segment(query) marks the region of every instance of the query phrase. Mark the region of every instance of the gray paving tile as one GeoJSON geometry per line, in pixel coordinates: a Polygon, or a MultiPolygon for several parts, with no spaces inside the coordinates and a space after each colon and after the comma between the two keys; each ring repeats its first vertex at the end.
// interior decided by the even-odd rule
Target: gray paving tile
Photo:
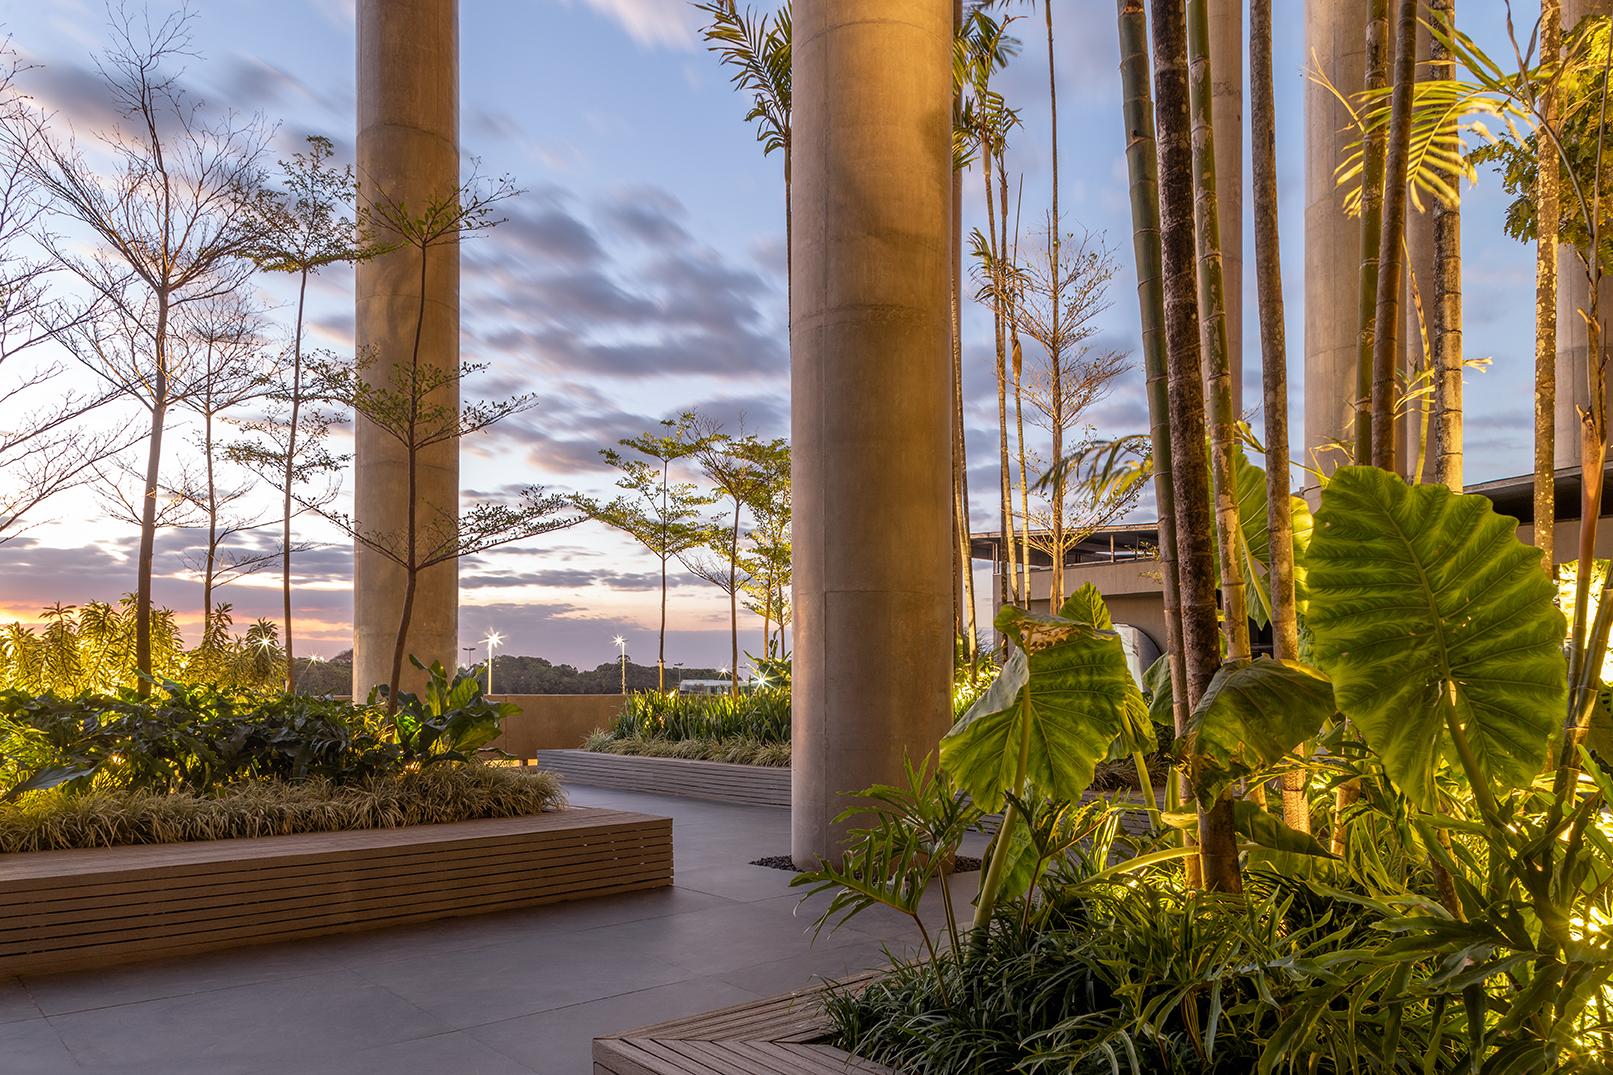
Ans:
{"type": "Polygon", "coordinates": [[[848,934],[832,940],[827,934],[803,954],[723,971],[715,976],[723,982],[738,986],[763,996],[772,996],[817,986],[826,981],[837,980],[887,965],[884,943],[870,938],[852,938],[848,934]]]}
{"type": "MultiPolygon", "coordinates": [[[[457,1029],[505,1018],[549,1010],[687,978],[688,972],[652,951],[617,938],[618,927],[612,926],[570,935],[543,934],[500,945],[453,954],[392,961],[359,970],[366,980],[401,996],[457,1029]]],[[[653,932],[682,915],[629,924],[653,932]]]]}
{"type": "Polygon", "coordinates": [[[0,1024],[38,1018],[43,1014],[38,1008],[26,988],[20,980],[12,977],[0,977],[0,1024]]]}
{"type": "Polygon", "coordinates": [[[728,899],[745,902],[778,897],[790,893],[789,884],[794,874],[786,871],[751,865],[746,861],[735,862],[730,860],[719,864],[683,867],[678,870],[676,883],[681,888],[719,895],[728,899]]]}
{"type": "Polygon", "coordinates": [[[9,1075],[74,1075],[81,1069],[53,1027],[42,1016],[30,1019],[0,1024],[0,1066],[9,1075]]]}
{"type": "Polygon", "coordinates": [[[441,1033],[451,1029],[444,1021],[352,973],[339,971],[50,1016],[50,1023],[83,1067],[132,1071],[145,1066],[157,1071],[161,1065],[213,1063],[215,1071],[237,1071],[246,1063],[260,1065],[270,1058],[319,1056],[441,1033]]]}
{"type": "Polygon", "coordinates": [[[523,1061],[541,1075],[584,1075],[591,1070],[592,1038],[703,1011],[758,999],[761,995],[716,978],[699,978],[627,993],[533,1015],[519,1017],[472,1028],[465,1032],[515,1060],[523,1061]]]}
{"type": "Polygon", "coordinates": [[[293,1071],[298,1075],[531,1075],[533,1068],[480,1042],[462,1031],[330,1056],[298,1058],[294,1069],[281,1060],[252,1070],[248,1075],[287,1075],[293,1071]]]}

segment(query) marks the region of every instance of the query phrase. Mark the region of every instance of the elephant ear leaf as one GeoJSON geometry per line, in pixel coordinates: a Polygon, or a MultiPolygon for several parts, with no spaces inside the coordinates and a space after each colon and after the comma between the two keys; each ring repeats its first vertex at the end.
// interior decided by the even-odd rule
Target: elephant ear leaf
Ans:
{"type": "Polygon", "coordinates": [[[1171,668],[1168,654],[1161,654],[1144,674],[1144,685],[1148,692],[1149,715],[1154,723],[1168,727],[1174,727],[1174,691],[1171,668]]]}
{"type": "Polygon", "coordinates": [[[1111,614],[1097,587],[1088,581],[1077,589],[1067,598],[1059,612],[1060,617],[1082,624],[1096,630],[1108,631],[1113,629],[1111,614]]]}
{"type": "Polygon", "coordinates": [[[1335,711],[1332,687],[1326,677],[1301,663],[1264,658],[1226,663],[1218,670],[1195,709],[1177,749],[1179,757],[1193,760],[1193,792],[1202,804],[1212,804],[1226,787],[1272,766],[1316,732],[1335,711]]]}
{"type": "MultiPolygon", "coordinates": [[[[1271,566],[1271,536],[1265,470],[1251,463],[1240,449],[1235,456],[1235,483],[1239,514],[1243,573],[1251,595],[1248,605],[1250,617],[1261,628],[1269,627],[1271,616],[1270,578],[1271,566]]],[[[1295,565],[1294,573],[1297,603],[1303,608],[1306,596],[1306,578],[1304,558],[1315,524],[1308,504],[1302,497],[1290,496],[1290,513],[1295,565]]]]}
{"type": "Polygon", "coordinates": [[[1025,751],[1027,779],[1044,797],[1075,800],[1091,784],[1096,764],[1104,759],[1127,723],[1128,690],[1135,691],[1118,635],[1063,617],[1036,616],[1011,607],[999,615],[997,626],[1018,644],[993,684],[967,711],[941,743],[942,766],[984,812],[1001,810],[1006,792],[1013,790],[1022,747],[1025,751]]]}
{"type": "Polygon", "coordinates": [[[1309,622],[1316,663],[1331,678],[1338,707],[1380,757],[1388,777],[1420,807],[1433,807],[1435,765],[1451,750],[1448,720],[1462,731],[1483,778],[1504,789],[1525,786],[1538,774],[1560,729],[1566,704],[1565,623],[1553,602],[1553,586],[1540,568],[1541,551],[1516,540],[1516,521],[1497,514],[1487,499],[1432,485],[1409,486],[1396,475],[1368,466],[1337,470],[1323,492],[1308,556],[1309,622]]]}
{"type": "MultiPolygon", "coordinates": [[[[1129,676],[1123,726],[1120,734],[1111,745],[1105,760],[1114,761],[1139,752],[1150,753],[1157,748],[1157,740],[1150,715],[1149,705],[1137,683],[1129,676]]],[[[1114,630],[1111,614],[1098,588],[1090,582],[1082,585],[1067,598],[1060,611],[1061,617],[1101,631],[1114,630]]]]}

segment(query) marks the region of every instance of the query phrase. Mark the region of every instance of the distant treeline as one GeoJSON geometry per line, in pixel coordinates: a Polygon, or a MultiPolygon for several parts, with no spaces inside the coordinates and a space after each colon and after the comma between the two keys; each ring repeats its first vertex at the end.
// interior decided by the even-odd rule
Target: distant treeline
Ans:
{"type": "MultiPolygon", "coordinates": [[[[621,667],[617,661],[606,662],[586,671],[566,664],[555,664],[541,657],[500,654],[496,660],[494,688],[497,694],[613,694],[621,691],[621,667]]],[[[298,692],[318,695],[346,695],[351,691],[352,651],[345,651],[328,660],[298,661],[298,692]]],[[[636,664],[630,661],[627,666],[627,683],[630,691],[655,690],[657,685],[656,667],[636,664]]],[[[722,679],[720,671],[712,668],[676,669],[668,668],[668,686],[673,686],[682,679],[722,679]]],[[[472,665],[479,676],[485,676],[485,665],[472,665]]]]}

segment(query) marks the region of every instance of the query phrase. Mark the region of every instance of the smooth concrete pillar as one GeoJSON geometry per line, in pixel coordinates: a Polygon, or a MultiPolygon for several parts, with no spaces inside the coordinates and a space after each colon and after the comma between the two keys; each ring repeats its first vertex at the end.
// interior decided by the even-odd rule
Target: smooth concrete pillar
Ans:
{"type": "MultiPolygon", "coordinates": [[[[1589,282],[1584,261],[1572,245],[1561,242],[1558,257],[1557,354],[1556,362],[1557,404],[1555,416],[1555,465],[1558,469],[1581,465],[1581,410],[1589,408],[1587,327],[1581,311],[1589,312],[1589,282]]],[[[1562,26],[1565,37],[1586,16],[1613,14],[1613,0],[1562,0],[1562,26]]],[[[1601,281],[1600,316],[1604,336],[1613,320],[1613,276],[1601,281]]],[[[1566,210],[1570,206],[1573,192],[1565,183],[1558,193],[1566,210]]],[[[1613,377],[1609,380],[1608,403],[1613,414],[1613,377]]]]}
{"type": "MultiPolygon", "coordinates": [[[[1300,462],[1309,463],[1314,452],[1317,463],[1329,471],[1343,460],[1340,454],[1323,450],[1325,445],[1352,437],[1357,349],[1361,242],[1359,220],[1345,215],[1342,193],[1335,182],[1335,170],[1356,135],[1346,109],[1328,89],[1308,79],[1305,86],[1304,439],[1300,462]]],[[[1330,81],[1347,95],[1360,91],[1365,85],[1365,52],[1366,0],[1305,0],[1306,55],[1313,56],[1330,81]]]]}
{"type": "Polygon", "coordinates": [[[1244,64],[1247,43],[1243,30],[1243,3],[1210,3],[1208,10],[1208,34],[1212,73],[1211,110],[1215,144],[1216,193],[1224,280],[1224,304],[1234,415],[1242,415],[1243,310],[1244,64]]]}
{"type": "Polygon", "coordinates": [[[951,647],[949,253],[951,192],[952,0],[798,0],[794,9],[793,106],[792,400],[794,547],[792,854],[804,866],[839,850],[835,816],[852,803],[845,795],[877,782],[901,782],[904,755],[917,761],[934,750],[950,723],[951,647]]]}
{"type": "MultiPolygon", "coordinates": [[[[430,200],[450,197],[459,186],[458,119],[458,0],[357,0],[357,168],[361,197],[381,192],[419,212],[430,200]]],[[[359,354],[373,356],[366,378],[384,384],[390,370],[410,362],[420,294],[418,254],[406,247],[358,265],[356,272],[356,344],[359,354]]],[[[386,558],[360,545],[354,549],[354,696],[388,680],[404,592],[404,572],[386,558]]],[[[395,441],[361,418],[356,429],[355,517],[365,532],[392,536],[401,549],[408,517],[406,455],[395,441]]],[[[435,659],[452,669],[457,659],[458,571],[452,560],[421,574],[406,649],[428,665],[435,659]]],[[[459,361],[459,250],[455,243],[433,249],[428,264],[420,362],[438,368],[457,368],[459,361]]],[[[417,467],[416,518],[420,531],[438,537],[458,518],[458,443],[450,442],[420,454],[417,467]]],[[[406,659],[403,680],[406,690],[420,681],[406,659]]]]}

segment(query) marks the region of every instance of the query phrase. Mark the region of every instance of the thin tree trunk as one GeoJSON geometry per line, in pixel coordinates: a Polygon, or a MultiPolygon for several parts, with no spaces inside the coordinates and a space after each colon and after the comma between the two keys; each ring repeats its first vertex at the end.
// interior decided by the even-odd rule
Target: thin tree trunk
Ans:
{"type": "Polygon", "coordinates": [[[1173,722],[1178,735],[1185,733],[1188,713],[1181,644],[1181,627],[1177,565],[1166,361],[1164,345],[1164,284],[1161,262],[1157,162],[1154,133],[1154,111],[1149,81],[1148,30],[1143,0],[1118,0],[1122,82],[1135,257],[1138,273],[1138,292],[1152,449],[1153,481],[1159,527],[1159,560],[1162,572],[1166,654],[1173,690],[1173,722]]]}
{"type": "Polygon", "coordinates": [[[988,274],[992,305],[999,428],[1000,526],[1004,537],[1003,552],[997,556],[999,573],[1005,581],[1004,599],[1017,604],[1017,574],[1010,528],[1011,493],[1006,402],[1007,395],[1006,340],[1003,251],[998,243],[997,222],[992,184],[995,153],[991,144],[982,138],[981,165],[987,220],[986,245],[989,258],[988,274]]]}
{"type": "MultiPolygon", "coordinates": [[[[1364,465],[1370,460],[1373,432],[1372,398],[1375,313],[1378,296],[1379,263],[1384,189],[1385,141],[1380,127],[1367,131],[1363,139],[1361,226],[1361,252],[1353,462],[1364,465]]],[[[1366,34],[1365,77],[1367,91],[1383,90],[1388,84],[1389,0],[1370,0],[1366,34]]]]}
{"type": "MultiPolygon", "coordinates": [[[[1028,608],[1031,566],[1031,543],[1029,529],[1028,465],[1024,430],[1022,381],[1023,357],[1017,325],[1017,292],[1010,286],[1003,297],[1006,304],[1005,329],[1009,334],[1008,346],[1013,392],[1020,502],[1020,537],[1019,560],[1021,574],[1017,588],[1028,608]]],[[[1018,227],[1018,211],[1016,207],[1013,248],[1011,256],[1009,250],[1008,185],[1005,157],[1000,152],[998,162],[1002,240],[999,248],[1003,257],[1017,265],[1018,227]]],[[[1014,532],[1011,528],[1007,538],[1013,542],[1014,532]]],[[[1010,521],[1013,517],[1012,501],[1010,497],[1010,521]]]]}
{"type": "Polygon", "coordinates": [[[1400,296],[1404,266],[1404,240],[1407,205],[1407,183],[1412,97],[1415,80],[1417,0],[1398,0],[1392,99],[1385,158],[1383,227],[1381,232],[1373,346],[1371,464],[1386,470],[1395,470],[1396,453],[1394,413],[1396,390],[1396,371],[1401,313],[1400,296]]]}
{"type": "MultiPolygon", "coordinates": [[[[1183,0],[1152,0],[1156,116],[1159,162],[1161,245],[1165,292],[1165,325],[1178,574],[1182,607],[1182,646],[1188,707],[1196,705],[1220,665],[1210,507],[1203,383],[1201,374],[1198,299],[1194,274],[1193,169],[1183,0]]],[[[1223,799],[1199,816],[1200,858],[1203,882],[1214,890],[1241,891],[1231,800],[1223,799]]]]}
{"type": "Polygon", "coordinates": [[[1187,21],[1193,169],[1202,350],[1207,400],[1214,504],[1217,527],[1217,549],[1228,659],[1239,660],[1251,656],[1247,598],[1239,547],[1240,533],[1235,470],[1237,437],[1224,304],[1225,285],[1220,244],[1219,204],[1217,200],[1213,122],[1213,75],[1209,49],[1208,0],[1187,0],[1187,21]]]}
{"type": "Polygon", "coordinates": [[[731,649],[733,676],[732,684],[734,696],[738,698],[739,690],[738,668],[739,664],[739,641],[737,607],[737,550],[739,538],[741,510],[741,498],[736,494],[734,518],[731,533],[728,558],[729,562],[728,592],[730,599],[731,631],[731,649]]]}
{"type": "MultiPolygon", "coordinates": [[[[1560,219],[1559,164],[1554,143],[1545,136],[1536,137],[1540,160],[1535,191],[1537,231],[1535,345],[1534,544],[1543,550],[1542,565],[1549,578],[1555,576],[1555,482],[1557,382],[1556,371],[1558,290],[1558,235],[1560,219]]],[[[1561,56],[1562,21],[1560,0],[1541,0],[1541,53],[1544,60],[1555,61],[1561,56]]],[[[1555,126],[1557,115],[1557,96],[1553,88],[1547,86],[1542,104],[1543,126],[1555,126]]]]}
{"type": "Polygon", "coordinates": [[[167,293],[159,293],[154,339],[156,368],[152,391],[151,423],[141,513],[141,530],[137,558],[135,649],[137,676],[135,687],[138,697],[149,697],[152,671],[151,634],[152,599],[152,578],[158,484],[169,391],[167,357],[167,336],[169,305],[167,293]]]}
{"type": "Polygon", "coordinates": [[[294,330],[291,399],[284,472],[281,565],[286,691],[294,692],[296,681],[293,639],[292,584],[292,530],[293,502],[292,489],[296,474],[296,455],[302,397],[302,382],[301,347],[308,273],[306,267],[300,274],[298,299],[294,330]]]}
{"type": "MultiPolygon", "coordinates": [[[[1290,476],[1287,367],[1275,145],[1276,130],[1272,50],[1272,0],[1251,0],[1249,12],[1249,56],[1252,168],[1256,277],[1261,338],[1264,429],[1266,449],[1267,497],[1271,558],[1269,583],[1274,656],[1280,660],[1299,660],[1290,476]]],[[[1298,831],[1310,832],[1310,812],[1304,772],[1296,770],[1282,778],[1282,812],[1285,823],[1298,831]]]]}
{"type": "MultiPolygon", "coordinates": [[[[397,635],[395,641],[388,686],[387,711],[388,715],[396,713],[404,658],[406,653],[408,631],[411,625],[413,604],[417,588],[417,572],[411,565],[406,571],[406,582],[397,635]]],[[[412,521],[409,528],[413,531],[412,521]]]]}
{"type": "Polygon", "coordinates": [[[209,399],[207,411],[204,415],[204,437],[205,477],[207,494],[208,539],[204,567],[204,619],[203,623],[204,639],[210,635],[213,611],[213,596],[218,544],[218,511],[213,453],[213,416],[209,399]]]}
{"type": "MultiPolygon", "coordinates": [[[[1028,600],[1028,586],[1021,583],[1020,573],[1022,560],[1015,542],[1016,527],[1012,496],[1013,473],[1008,456],[1005,383],[1008,339],[1017,335],[1014,324],[1015,313],[1009,281],[1009,253],[1007,245],[1007,185],[1003,145],[997,151],[997,165],[1002,199],[999,225],[1002,238],[997,244],[997,268],[995,284],[1002,307],[1002,325],[1005,338],[999,371],[999,402],[1001,509],[1009,600],[1016,605],[1028,600]]],[[[1024,558],[1025,569],[1028,573],[1028,558],[1024,558]]],[[[989,207],[989,175],[987,193],[989,207]]]]}
{"type": "Polygon", "coordinates": [[[667,520],[669,461],[663,461],[661,519],[661,544],[660,551],[661,573],[661,593],[657,664],[658,674],[658,692],[665,693],[665,644],[668,591],[668,566],[670,538],[667,520]]]}
{"type": "MultiPolygon", "coordinates": [[[[1047,46],[1050,117],[1051,217],[1049,253],[1052,283],[1050,341],[1059,342],[1064,282],[1061,261],[1062,223],[1059,204],[1059,162],[1054,23],[1050,0],[1043,0],[1047,46]]],[[[1053,412],[1051,453],[1052,475],[1051,506],[1052,527],[1051,546],[1053,550],[1049,613],[1057,613],[1065,594],[1063,534],[1064,512],[1064,476],[1062,463],[1064,424],[1065,420],[1062,387],[1062,353],[1056,352],[1050,355],[1052,407],[1053,412]]],[[[1022,474],[1021,481],[1028,483],[1028,477],[1022,474]]]]}
{"type": "MultiPolygon", "coordinates": [[[[1463,490],[1463,357],[1460,184],[1453,184],[1454,205],[1436,201],[1433,211],[1435,273],[1433,303],[1432,350],[1435,373],[1435,439],[1434,479],[1459,493],[1463,490]]],[[[1449,78],[1454,66],[1448,49],[1432,34],[1430,53],[1435,78],[1449,78]]],[[[1455,0],[1430,0],[1430,14],[1437,24],[1455,26],[1455,0]]],[[[1455,134],[1455,118],[1446,124],[1447,133],[1455,134]]]]}

